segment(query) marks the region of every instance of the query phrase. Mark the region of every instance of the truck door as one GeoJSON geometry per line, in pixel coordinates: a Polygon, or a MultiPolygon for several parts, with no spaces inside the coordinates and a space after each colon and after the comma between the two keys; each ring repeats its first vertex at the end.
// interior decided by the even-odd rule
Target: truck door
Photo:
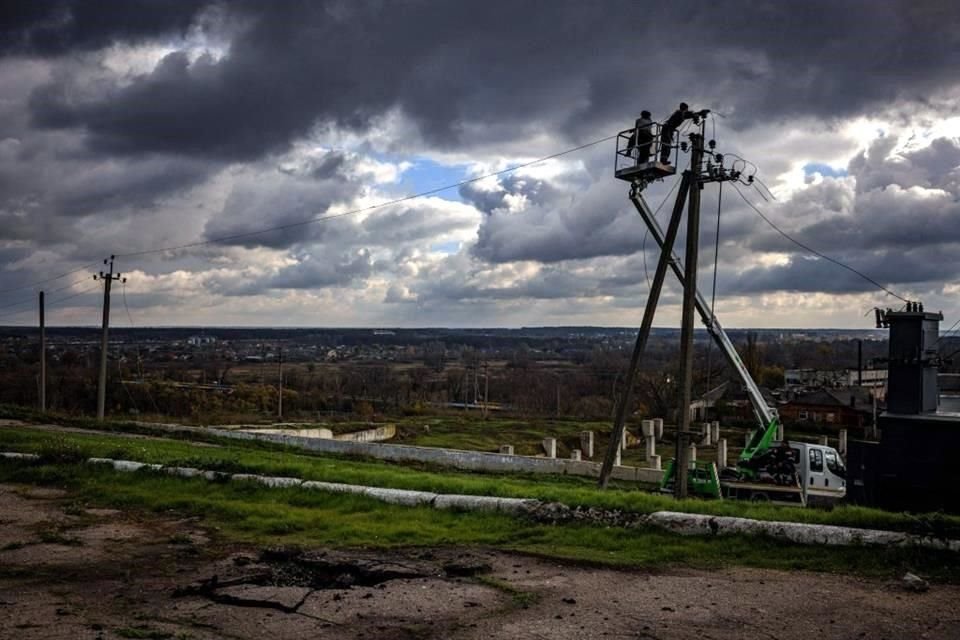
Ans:
{"type": "Polygon", "coordinates": [[[815,447],[808,447],[808,462],[806,484],[805,488],[808,492],[814,490],[825,488],[827,481],[824,471],[824,458],[823,451],[815,447]]]}

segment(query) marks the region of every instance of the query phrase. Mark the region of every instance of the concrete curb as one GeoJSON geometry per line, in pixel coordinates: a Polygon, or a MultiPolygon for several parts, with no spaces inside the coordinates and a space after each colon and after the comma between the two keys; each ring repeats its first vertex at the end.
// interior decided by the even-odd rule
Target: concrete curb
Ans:
{"type": "Polygon", "coordinates": [[[836,546],[887,546],[908,547],[912,546],[956,552],[960,551],[960,541],[905,533],[837,526],[775,521],[763,521],[736,517],[670,512],[655,512],[645,518],[643,522],[683,535],[764,535],[801,544],[836,546]]]}
{"type": "MultiPolygon", "coordinates": [[[[654,526],[683,535],[713,536],[718,535],[763,535],[799,544],[837,546],[884,546],[913,547],[960,552],[960,541],[906,533],[836,526],[776,521],[765,521],[734,517],[660,511],[638,518],[637,524],[654,526]]],[[[116,471],[130,472],[145,470],[161,472],[185,478],[255,482],[271,488],[293,488],[362,495],[387,503],[405,506],[427,506],[437,509],[496,512],[514,515],[529,514],[533,508],[544,504],[534,499],[434,493],[423,491],[395,489],[316,481],[305,481],[299,478],[267,476],[252,474],[231,474],[186,467],[171,467],[125,460],[89,458],[87,464],[111,466],[116,471]]],[[[0,459],[39,461],[38,455],[0,451],[0,459]]]]}

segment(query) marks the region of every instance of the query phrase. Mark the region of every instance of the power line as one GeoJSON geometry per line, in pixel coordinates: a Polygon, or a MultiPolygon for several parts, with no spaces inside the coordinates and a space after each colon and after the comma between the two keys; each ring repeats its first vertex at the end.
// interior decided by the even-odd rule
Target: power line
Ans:
{"type": "Polygon", "coordinates": [[[937,343],[948,337],[951,332],[960,324],[960,319],[958,319],[950,328],[941,334],[937,341],[937,343]]]}
{"type": "Polygon", "coordinates": [[[860,271],[838,260],[828,256],[795,239],[780,228],[765,215],[751,202],[746,198],[737,186],[735,182],[731,182],[737,192],[747,205],[751,208],[769,225],[782,236],[799,247],[812,254],[847,270],[851,272],[890,295],[906,303],[909,301],[860,271]]]}
{"type": "Polygon", "coordinates": [[[380,203],[335,214],[315,216],[301,221],[268,227],[257,230],[160,248],[127,253],[116,254],[117,258],[135,257],[203,246],[280,231],[357,214],[405,202],[463,186],[489,178],[499,176],[566,155],[609,141],[617,137],[615,134],[533,160],[503,169],[435,188],[380,203]]]}
{"type": "MultiPolygon", "coordinates": [[[[45,301],[45,305],[48,309],[52,306],[57,305],[77,297],[91,292],[96,289],[100,289],[99,284],[94,284],[93,286],[86,289],[53,301],[49,300],[45,301]]],[[[0,314],[0,318],[15,316],[30,312],[29,308],[17,311],[9,312],[4,314],[0,314]]]]}
{"type": "MultiPolygon", "coordinates": [[[[85,279],[73,282],[53,290],[49,291],[44,291],[46,295],[54,294],[71,288],[77,285],[89,281],[86,278],[85,279]]],[[[0,306],[0,310],[20,306],[26,304],[31,303],[35,300],[34,296],[23,300],[2,306],[0,306]]]]}
{"type": "Polygon", "coordinates": [[[99,264],[99,261],[93,261],[81,266],[77,268],[55,276],[16,287],[0,290],[0,294],[8,293],[34,287],[37,285],[57,280],[79,272],[84,271],[95,265],[99,264]]]}

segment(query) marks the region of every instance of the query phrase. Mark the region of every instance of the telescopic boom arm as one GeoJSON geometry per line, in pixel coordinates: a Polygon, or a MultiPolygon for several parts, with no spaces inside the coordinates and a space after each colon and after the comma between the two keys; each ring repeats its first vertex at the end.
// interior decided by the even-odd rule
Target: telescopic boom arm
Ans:
{"type": "MultiPolygon", "coordinates": [[[[756,383],[751,376],[732,343],[698,290],[695,299],[695,307],[708,331],[732,368],[737,372],[745,387],[762,434],[769,433],[778,418],[776,411],[767,405],[756,383]]],[[[662,252],[665,241],[664,233],[642,195],[640,189],[634,188],[630,194],[630,199],[647,226],[651,235],[662,252]]],[[[670,267],[680,282],[684,282],[684,274],[682,265],[675,253],[670,258],[670,267]]]]}

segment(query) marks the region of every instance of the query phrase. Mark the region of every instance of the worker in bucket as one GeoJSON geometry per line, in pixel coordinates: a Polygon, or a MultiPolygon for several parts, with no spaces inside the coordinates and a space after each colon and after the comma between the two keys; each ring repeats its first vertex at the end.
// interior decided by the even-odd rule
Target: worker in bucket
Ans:
{"type": "Polygon", "coordinates": [[[649,162],[651,148],[653,140],[651,113],[646,110],[642,110],[640,117],[636,120],[634,130],[628,141],[628,155],[636,159],[637,164],[644,164],[649,162]]]}
{"type": "Polygon", "coordinates": [[[661,128],[660,141],[660,162],[666,164],[670,164],[670,155],[672,147],[674,134],[684,120],[691,119],[695,116],[686,103],[681,102],[678,109],[664,122],[661,128]]]}

